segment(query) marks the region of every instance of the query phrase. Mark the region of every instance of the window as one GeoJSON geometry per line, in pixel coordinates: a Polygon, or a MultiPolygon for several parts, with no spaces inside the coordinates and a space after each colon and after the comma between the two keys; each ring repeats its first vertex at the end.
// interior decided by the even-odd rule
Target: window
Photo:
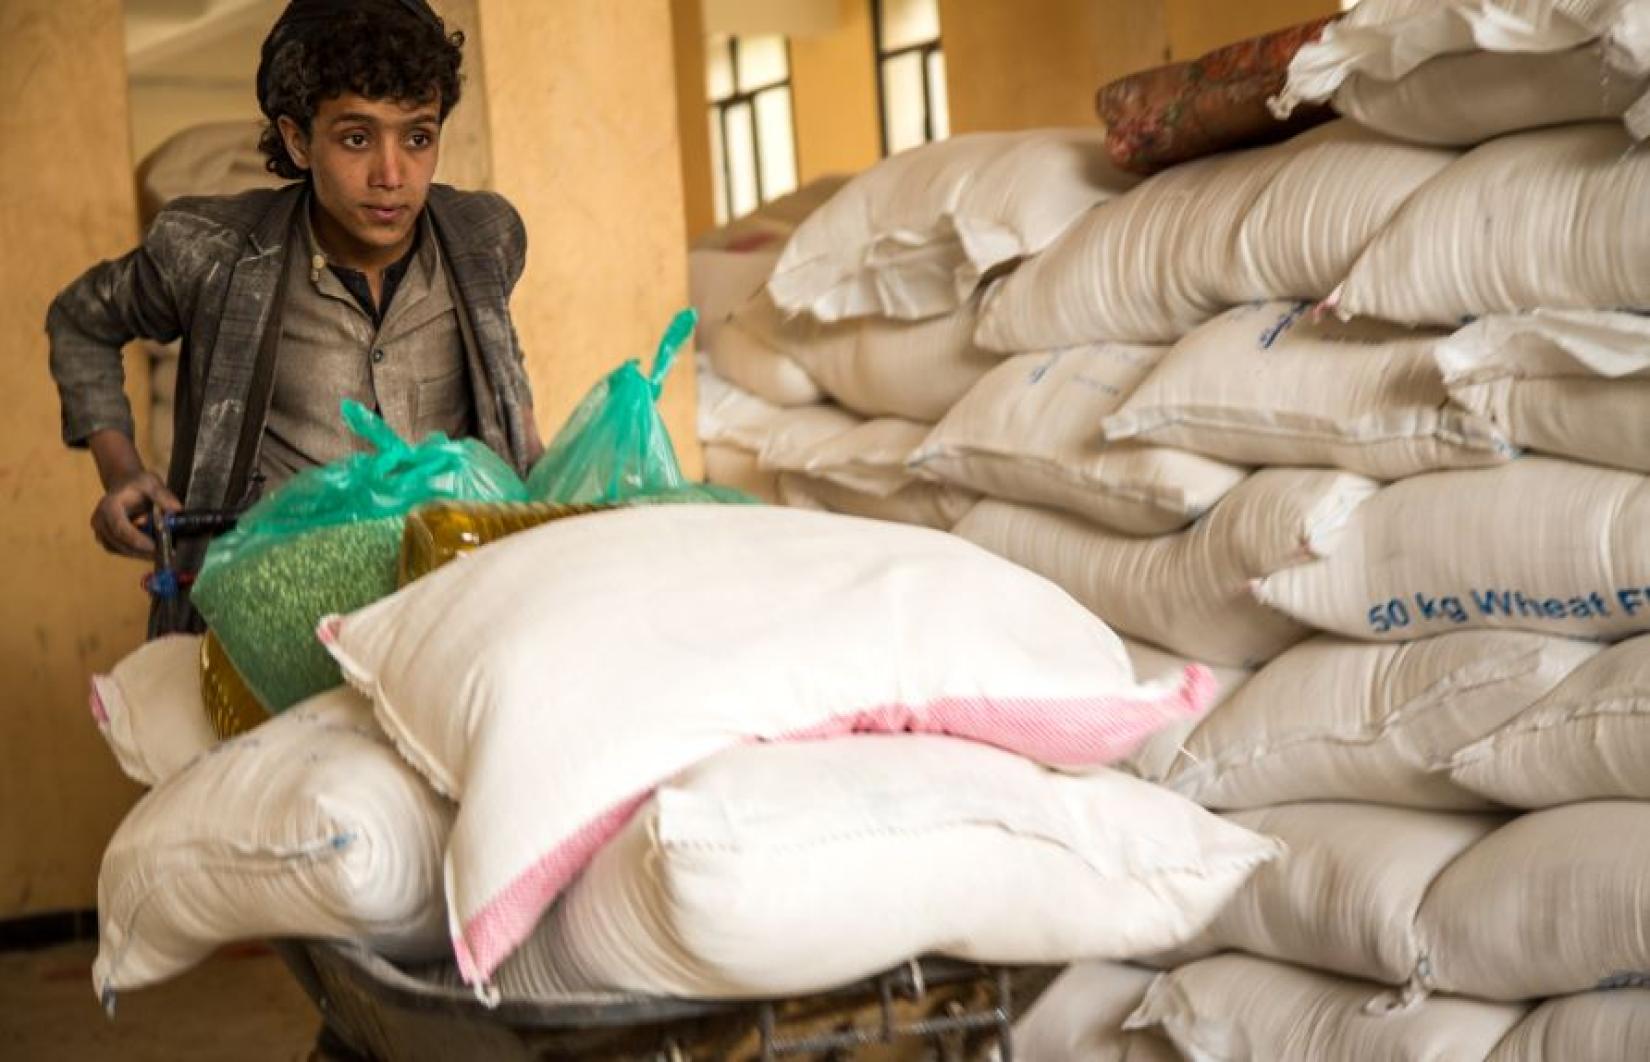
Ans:
{"type": "Polygon", "coordinates": [[[716,216],[718,225],[749,213],[762,204],[796,189],[797,171],[788,40],[780,35],[738,36],[715,34],[707,38],[706,72],[716,216]]]}
{"type": "Polygon", "coordinates": [[[949,136],[944,56],[941,46],[938,0],[872,0],[873,22],[881,113],[882,148],[885,156],[949,136]]]}

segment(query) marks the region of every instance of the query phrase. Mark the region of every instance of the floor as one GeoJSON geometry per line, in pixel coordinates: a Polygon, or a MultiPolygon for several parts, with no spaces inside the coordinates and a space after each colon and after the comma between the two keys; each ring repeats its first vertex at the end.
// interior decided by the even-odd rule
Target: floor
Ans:
{"type": "Polygon", "coordinates": [[[108,1019],[94,998],[90,972],[96,944],[76,943],[39,951],[0,953],[0,1058],[10,1062],[42,1060],[84,1062],[190,1062],[231,1058],[253,1062],[294,1062],[308,1058],[320,1021],[306,997],[276,955],[260,945],[231,948],[175,981],[120,996],[114,1020],[108,1019]]]}

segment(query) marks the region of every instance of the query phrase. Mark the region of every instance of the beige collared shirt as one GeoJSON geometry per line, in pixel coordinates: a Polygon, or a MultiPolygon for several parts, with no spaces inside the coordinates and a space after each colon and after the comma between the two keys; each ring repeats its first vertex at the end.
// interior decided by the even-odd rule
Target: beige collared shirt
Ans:
{"type": "Polygon", "coordinates": [[[298,209],[291,255],[272,393],[258,460],[265,495],[302,469],[334,461],[366,448],[343,424],[339,408],[346,397],[377,411],[400,436],[414,442],[437,430],[455,438],[470,434],[473,405],[467,363],[457,312],[441,261],[439,244],[427,215],[420,217],[420,245],[380,324],[376,324],[331,269],[311,269],[318,248],[306,205],[298,209]]]}

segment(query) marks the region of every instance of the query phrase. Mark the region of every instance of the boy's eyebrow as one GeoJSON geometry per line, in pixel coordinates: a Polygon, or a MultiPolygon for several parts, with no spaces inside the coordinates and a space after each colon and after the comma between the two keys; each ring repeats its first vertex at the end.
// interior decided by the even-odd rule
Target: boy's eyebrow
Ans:
{"type": "MultiPolygon", "coordinates": [[[[330,124],[335,125],[346,123],[358,123],[370,125],[377,125],[381,124],[378,117],[364,112],[346,112],[335,116],[331,119],[330,124]]],[[[432,109],[414,114],[398,124],[405,126],[410,126],[438,121],[438,113],[432,109]]]]}

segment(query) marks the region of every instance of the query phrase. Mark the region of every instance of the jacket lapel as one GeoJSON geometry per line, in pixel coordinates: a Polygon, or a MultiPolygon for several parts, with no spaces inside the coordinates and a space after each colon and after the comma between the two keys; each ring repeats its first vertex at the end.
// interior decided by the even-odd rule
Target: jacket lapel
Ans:
{"type": "Polygon", "coordinates": [[[207,365],[194,452],[187,489],[187,504],[192,508],[216,508],[239,503],[243,499],[226,497],[237,447],[249,406],[260,406],[251,394],[257,359],[266,329],[278,318],[279,307],[274,306],[279,279],[286,262],[286,248],[296,205],[303,200],[301,183],[277,196],[249,236],[247,254],[236,263],[227,290],[221,319],[207,365]]]}

